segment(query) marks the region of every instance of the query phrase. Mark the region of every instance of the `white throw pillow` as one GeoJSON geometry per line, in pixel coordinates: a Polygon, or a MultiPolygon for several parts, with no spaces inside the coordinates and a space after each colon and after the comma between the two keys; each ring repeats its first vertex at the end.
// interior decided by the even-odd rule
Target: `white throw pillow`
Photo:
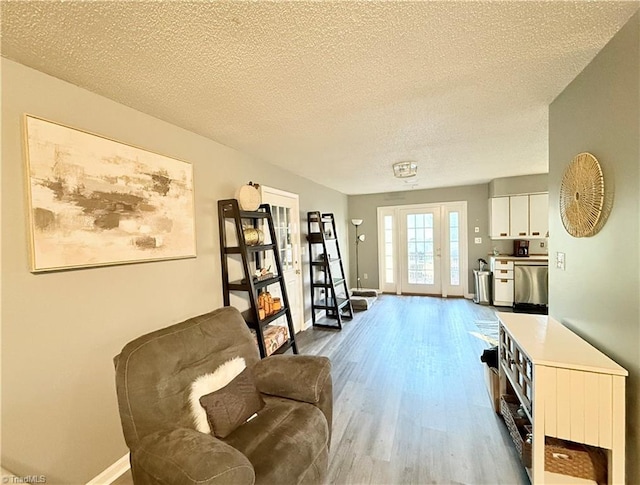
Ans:
{"type": "Polygon", "coordinates": [[[195,379],[191,386],[191,390],[189,399],[196,430],[204,433],[211,434],[211,429],[207,417],[206,411],[201,405],[199,400],[203,396],[218,390],[224,387],[240,374],[246,367],[245,360],[241,357],[236,357],[224,363],[213,372],[202,375],[195,379]]]}

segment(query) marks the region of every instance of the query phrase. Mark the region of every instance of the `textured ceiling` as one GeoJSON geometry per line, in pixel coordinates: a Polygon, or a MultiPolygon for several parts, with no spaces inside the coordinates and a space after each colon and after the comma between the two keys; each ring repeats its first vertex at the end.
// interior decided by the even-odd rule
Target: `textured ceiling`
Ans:
{"type": "Polygon", "coordinates": [[[357,194],[481,183],[500,177],[546,172],[548,166],[547,133],[548,105],[638,9],[638,2],[308,2],[172,1],[150,2],[2,1],[2,55],[87,89],[348,194],[357,194]],[[392,178],[392,163],[406,160],[418,161],[418,176],[405,182],[392,178]]]}

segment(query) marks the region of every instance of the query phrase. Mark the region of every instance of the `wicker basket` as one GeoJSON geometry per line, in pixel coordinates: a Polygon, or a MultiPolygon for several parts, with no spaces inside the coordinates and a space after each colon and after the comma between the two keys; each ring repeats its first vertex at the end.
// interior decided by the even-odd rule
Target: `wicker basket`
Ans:
{"type": "Polygon", "coordinates": [[[500,399],[500,406],[501,412],[517,451],[524,466],[530,468],[532,461],[531,457],[532,453],[531,444],[526,442],[523,435],[527,433],[525,426],[529,425],[529,421],[525,418],[518,416],[517,411],[520,406],[520,404],[516,397],[509,395],[502,395],[500,399]]]}
{"type": "Polygon", "coordinates": [[[595,481],[599,484],[607,484],[607,458],[602,449],[569,441],[562,440],[550,437],[546,437],[545,442],[545,468],[547,471],[595,481]]]}

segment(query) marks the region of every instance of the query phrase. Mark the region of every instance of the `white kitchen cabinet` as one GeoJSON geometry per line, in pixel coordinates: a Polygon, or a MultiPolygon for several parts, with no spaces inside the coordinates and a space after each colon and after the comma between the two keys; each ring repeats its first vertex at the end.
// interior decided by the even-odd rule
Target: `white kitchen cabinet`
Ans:
{"type": "Polygon", "coordinates": [[[545,238],[548,231],[548,193],[541,193],[489,198],[489,220],[490,224],[489,233],[490,238],[495,239],[545,238]]]}
{"type": "Polygon", "coordinates": [[[509,278],[504,278],[494,275],[494,293],[493,306],[503,306],[510,307],[513,305],[514,285],[513,277],[509,278]]]}
{"type": "Polygon", "coordinates": [[[509,225],[510,203],[509,197],[497,197],[489,199],[489,210],[490,232],[489,234],[491,238],[504,238],[509,236],[509,225]]]}
{"type": "Polygon", "coordinates": [[[512,238],[527,237],[529,234],[529,195],[523,195],[519,196],[510,196],[510,230],[509,234],[512,238]]]}
{"type": "Polygon", "coordinates": [[[546,237],[548,230],[548,225],[549,217],[548,213],[549,199],[548,193],[536,194],[529,195],[529,235],[532,237],[546,237]]]}
{"type": "Polygon", "coordinates": [[[508,382],[532,427],[531,467],[527,469],[532,485],[567,483],[596,483],[561,474],[550,471],[545,459],[547,437],[588,445],[606,452],[609,484],[625,484],[625,382],[628,372],[559,322],[548,316],[499,312],[499,356],[500,394],[506,394],[508,382]]]}

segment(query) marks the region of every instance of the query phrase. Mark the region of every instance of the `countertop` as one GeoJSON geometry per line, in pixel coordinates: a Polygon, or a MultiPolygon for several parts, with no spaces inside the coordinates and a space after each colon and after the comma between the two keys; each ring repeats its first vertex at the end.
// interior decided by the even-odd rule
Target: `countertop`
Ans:
{"type": "Polygon", "coordinates": [[[553,367],[560,367],[599,373],[604,373],[627,376],[628,372],[614,361],[550,316],[496,312],[497,316],[518,344],[535,364],[553,367]]]}
{"type": "Polygon", "coordinates": [[[527,257],[518,257],[510,255],[503,255],[501,254],[497,256],[492,255],[489,257],[501,260],[514,261],[541,261],[548,262],[548,255],[544,254],[540,255],[536,254],[533,254],[527,257]]]}

